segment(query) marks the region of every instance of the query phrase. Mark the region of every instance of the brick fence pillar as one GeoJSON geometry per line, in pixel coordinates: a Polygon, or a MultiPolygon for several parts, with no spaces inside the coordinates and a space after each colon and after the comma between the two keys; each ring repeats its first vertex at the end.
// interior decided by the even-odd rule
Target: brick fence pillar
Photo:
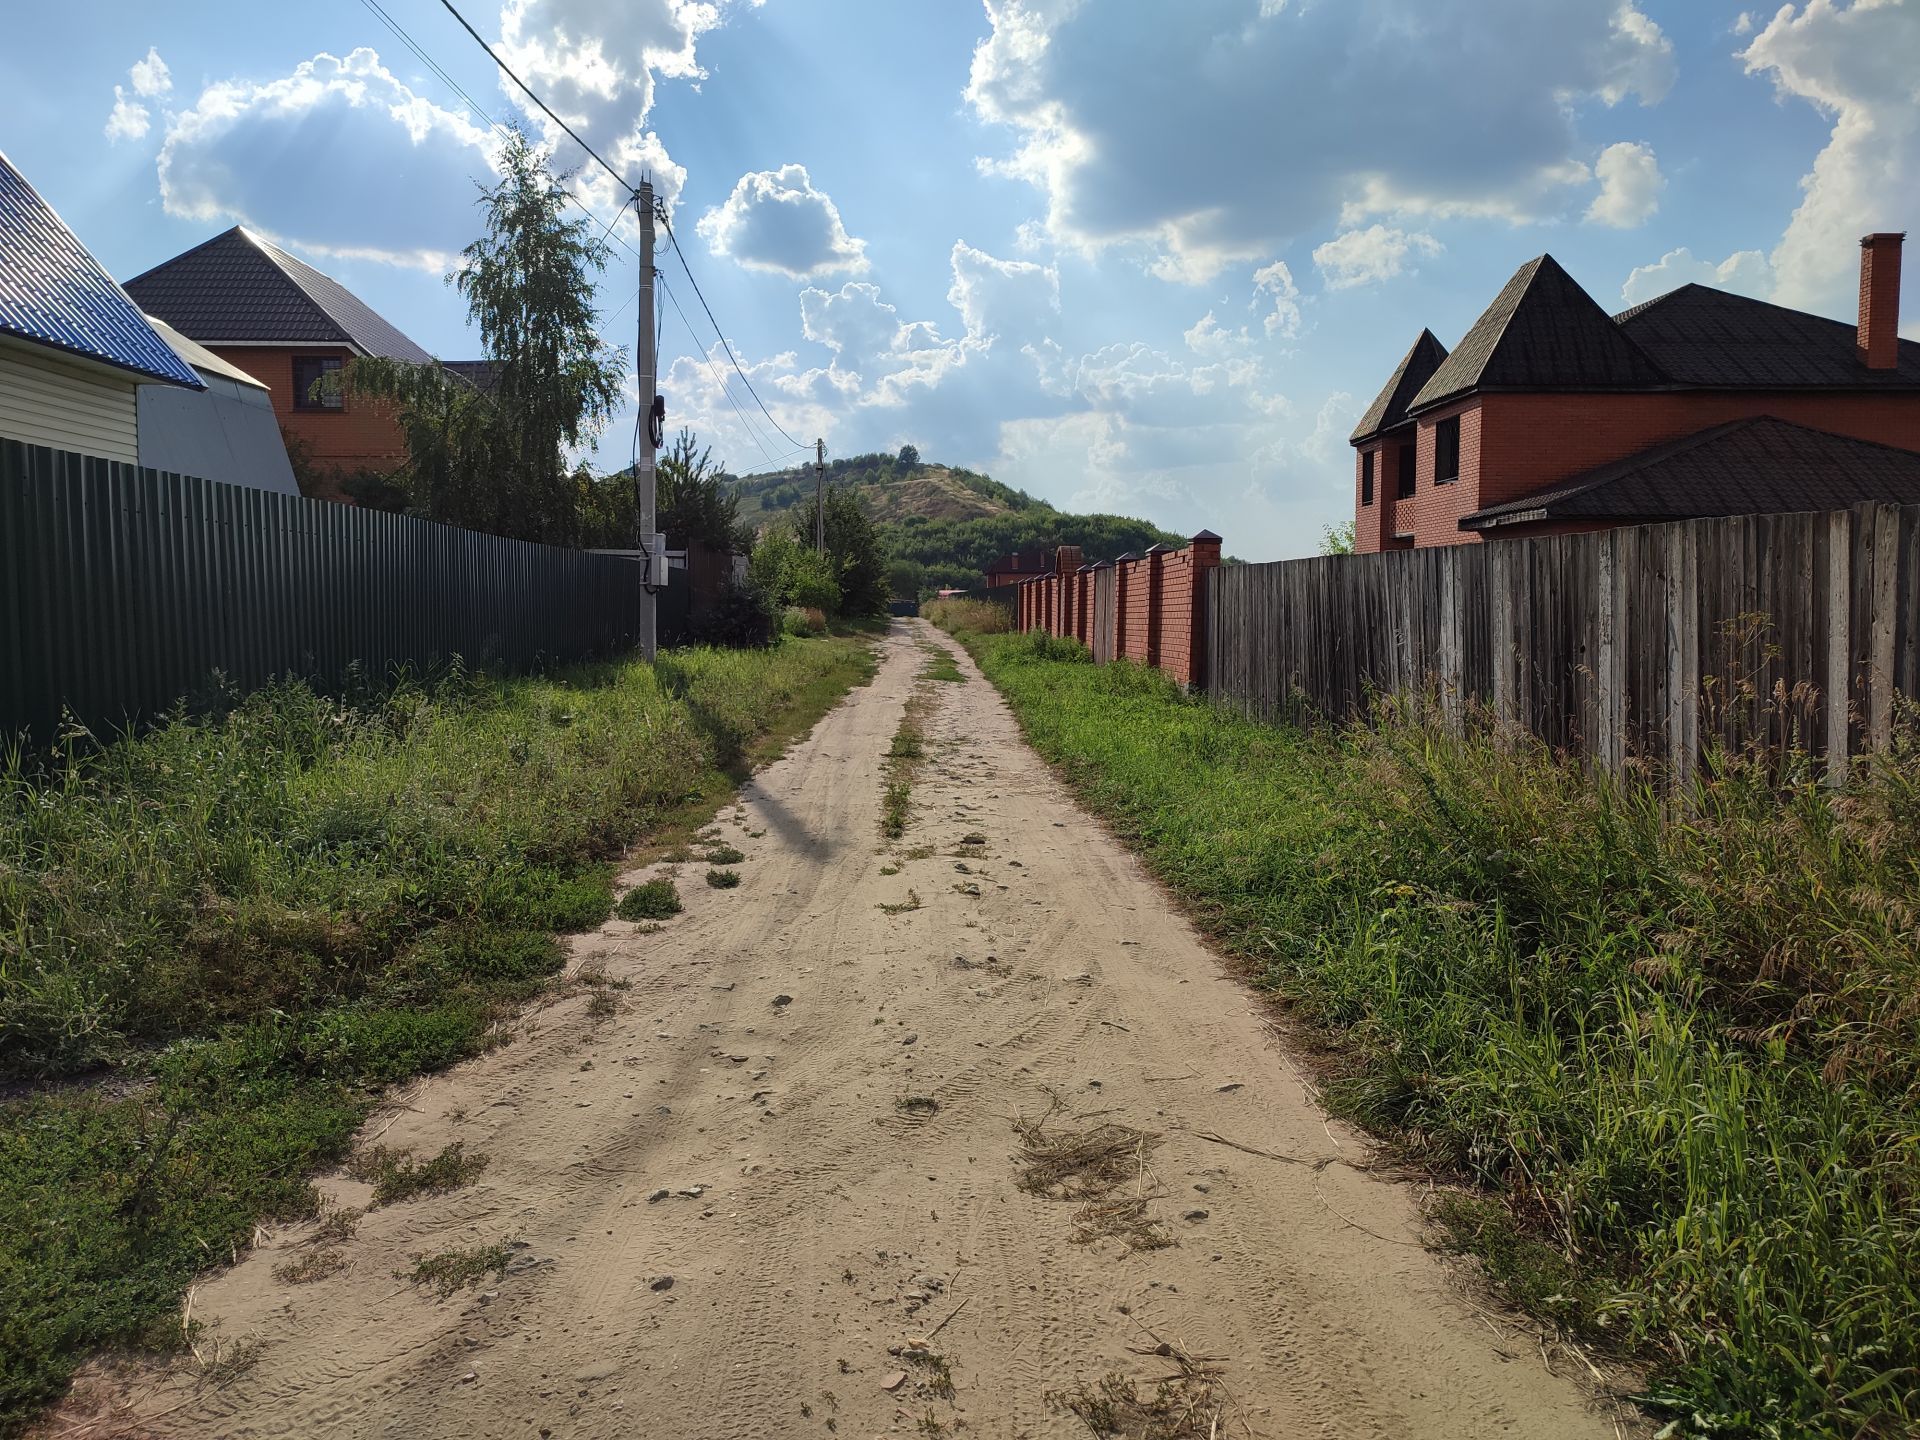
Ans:
{"type": "Polygon", "coordinates": [[[1082,563],[1080,546],[1061,545],[1055,550],[1055,585],[1058,605],[1049,628],[1054,634],[1064,636],[1073,634],[1073,578],[1082,563]]]}
{"type": "Polygon", "coordinates": [[[1124,553],[1115,560],[1113,659],[1126,659],[1127,609],[1129,590],[1128,580],[1133,567],[1134,556],[1130,553],[1124,553]]]}
{"type": "Polygon", "coordinates": [[[1145,664],[1158,667],[1161,662],[1162,630],[1164,595],[1164,563],[1168,550],[1165,545],[1157,543],[1146,551],[1147,575],[1146,653],[1145,664]]]}
{"type": "Polygon", "coordinates": [[[1192,590],[1190,601],[1189,687],[1195,689],[1203,688],[1207,682],[1208,643],[1207,626],[1210,575],[1221,563],[1222,538],[1209,530],[1204,530],[1192,537],[1190,548],[1192,566],[1188,575],[1192,590]]]}

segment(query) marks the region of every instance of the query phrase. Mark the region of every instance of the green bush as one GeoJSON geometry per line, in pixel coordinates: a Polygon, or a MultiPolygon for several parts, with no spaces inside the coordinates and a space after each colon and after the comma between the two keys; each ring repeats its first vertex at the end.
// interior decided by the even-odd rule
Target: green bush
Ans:
{"type": "Polygon", "coordinates": [[[616,907],[616,914],[623,920],[635,922],[653,920],[663,920],[681,912],[683,908],[674,881],[662,877],[647,881],[629,890],[616,907]]]}
{"type": "Polygon", "coordinates": [[[711,887],[719,889],[730,889],[739,886],[742,877],[737,870],[710,868],[706,873],[706,883],[711,887]]]}
{"type": "Polygon", "coordinates": [[[1033,740],[1234,952],[1347,1052],[1325,1091],[1330,1104],[1499,1203],[1444,1205],[1438,1218],[1520,1300],[1585,1336],[1652,1362],[1651,1404],[1675,1418],[1674,1436],[1836,1437],[1909,1433],[1920,1409],[1920,1004],[1920,753],[1909,730],[1893,753],[1858,765],[1847,788],[1722,754],[1695,787],[1671,803],[1644,781],[1595,778],[1544,751],[1389,718],[1377,728],[1315,733],[1269,728],[1185,699],[1156,671],[1050,660],[1054,646],[1028,635],[979,642],[979,655],[1033,740]]]}

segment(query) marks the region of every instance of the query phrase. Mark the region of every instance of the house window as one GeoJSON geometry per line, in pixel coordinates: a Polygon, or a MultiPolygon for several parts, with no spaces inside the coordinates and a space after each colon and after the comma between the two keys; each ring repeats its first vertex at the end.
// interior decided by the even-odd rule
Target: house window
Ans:
{"type": "Polygon", "coordinates": [[[1416,493],[1417,444],[1409,443],[1399,447],[1397,458],[1397,499],[1411,499],[1416,493]]]}
{"type": "Polygon", "coordinates": [[[343,397],[338,391],[315,395],[314,386],[324,376],[341,368],[344,361],[338,356],[294,356],[292,362],[293,408],[304,411],[330,410],[337,411],[344,409],[343,397]]]}
{"type": "Polygon", "coordinates": [[[1460,471],[1460,417],[1455,416],[1439,421],[1435,427],[1435,463],[1434,484],[1450,483],[1458,480],[1460,471]]]}
{"type": "Polygon", "coordinates": [[[1361,456],[1361,506],[1371,506],[1374,501],[1376,451],[1372,450],[1364,450],[1361,456]]]}

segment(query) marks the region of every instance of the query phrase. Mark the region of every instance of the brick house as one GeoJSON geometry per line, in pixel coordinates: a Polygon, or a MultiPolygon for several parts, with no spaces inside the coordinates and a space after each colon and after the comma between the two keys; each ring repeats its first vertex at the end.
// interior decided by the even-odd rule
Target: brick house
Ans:
{"type": "Polygon", "coordinates": [[[984,572],[985,582],[989,589],[1018,584],[1028,579],[1053,573],[1055,548],[1047,546],[1033,546],[1003,556],[992,562],[984,572]]]}
{"type": "MultiPolygon", "coordinates": [[[[303,449],[317,480],[316,496],[344,500],[341,482],[361,472],[389,473],[405,461],[406,449],[398,423],[388,407],[343,396],[314,396],[313,382],[357,356],[368,355],[419,364],[432,362],[429,354],[335,280],[238,225],[126,282],[125,289],[143,309],[265,384],[290,450],[303,449]]],[[[487,362],[453,362],[456,369],[487,362]]]]}
{"type": "Polygon", "coordinates": [[[1920,344],[1897,338],[1902,234],[1874,234],[1863,239],[1858,326],[1692,284],[1610,317],[1548,254],[1524,264],[1453,352],[1424,330],[1355,429],[1355,549],[1365,552],[1582,531],[1687,517],[1832,508],[1864,500],[1920,501],[1920,344]]]}

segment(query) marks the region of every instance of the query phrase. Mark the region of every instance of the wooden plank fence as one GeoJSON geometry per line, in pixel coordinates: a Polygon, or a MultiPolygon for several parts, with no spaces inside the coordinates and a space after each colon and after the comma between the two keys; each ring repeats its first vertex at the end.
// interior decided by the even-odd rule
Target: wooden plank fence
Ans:
{"type": "Polygon", "coordinates": [[[332,684],[356,664],[377,680],[398,665],[426,668],[458,654],[475,665],[507,671],[619,652],[637,645],[641,615],[639,573],[631,561],[469,532],[423,520],[234,486],[0,440],[0,736],[22,731],[42,741],[56,733],[64,710],[89,728],[110,729],[210,695],[215,675],[244,690],[289,673],[332,684]]]}
{"type": "Polygon", "coordinates": [[[1206,677],[1210,695],[1255,716],[1276,720],[1365,718],[1380,696],[1418,694],[1431,698],[1455,724],[1471,709],[1613,769],[1639,759],[1685,775],[1711,739],[1810,750],[1843,775],[1850,756],[1890,742],[1898,698],[1920,699],[1920,507],[1873,504],[1827,513],[1737,516],[1537,539],[1227,567],[1209,574],[1206,677]]]}

